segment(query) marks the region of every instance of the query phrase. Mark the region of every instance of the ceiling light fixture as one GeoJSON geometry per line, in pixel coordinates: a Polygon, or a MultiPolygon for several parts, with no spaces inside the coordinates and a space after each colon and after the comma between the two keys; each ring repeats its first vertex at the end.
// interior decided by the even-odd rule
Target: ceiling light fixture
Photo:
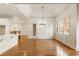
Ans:
{"type": "Polygon", "coordinates": [[[41,25],[46,25],[46,22],[44,18],[44,6],[41,6],[42,13],[41,20],[42,20],[40,24],[41,25]]]}

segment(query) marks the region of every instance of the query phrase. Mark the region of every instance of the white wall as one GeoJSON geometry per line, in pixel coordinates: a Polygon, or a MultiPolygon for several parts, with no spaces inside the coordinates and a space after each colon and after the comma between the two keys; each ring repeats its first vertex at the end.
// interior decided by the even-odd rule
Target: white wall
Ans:
{"type": "Polygon", "coordinates": [[[76,50],[79,51],[79,4],[77,4],[77,24],[76,28],[77,26],[76,33],[76,50]]]}
{"type": "Polygon", "coordinates": [[[21,35],[26,35],[26,29],[27,31],[26,27],[27,23],[27,19],[23,19],[16,16],[10,19],[10,27],[11,25],[10,31],[21,31],[21,35]]]}
{"type": "Polygon", "coordinates": [[[10,24],[11,28],[9,29],[12,31],[16,31],[14,30],[18,31],[21,30],[19,22],[20,23],[21,23],[20,18],[16,17],[14,17],[10,19],[10,24]]]}
{"type": "MultiPolygon", "coordinates": [[[[71,6],[67,8],[56,17],[56,21],[57,21],[64,18],[64,17],[69,16],[70,18],[70,28],[69,35],[64,34],[62,33],[58,33],[56,28],[55,29],[55,34],[57,39],[58,37],[58,40],[65,44],[74,49],[76,48],[76,4],[71,4],[71,6]]],[[[56,25],[54,26],[56,27],[56,25]]]]}
{"type": "Polygon", "coordinates": [[[38,38],[42,39],[40,38],[44,39],[48,39],[53,37],[54,35],[54,21],[53,23],[54,19],[55,18],[48,18],[44,19],[46,20],[46,26],[42,27],[39,25],[39,23],[41,19],[39,18],[29,18],[27,21],[27,28],[26,26],[27,30],[26,28],[26,33],[28,36],[28,38],[35,38],[33,37],[38,38]],[[33,36],[33,24],[36,24],[36,36],[33,36]]]}

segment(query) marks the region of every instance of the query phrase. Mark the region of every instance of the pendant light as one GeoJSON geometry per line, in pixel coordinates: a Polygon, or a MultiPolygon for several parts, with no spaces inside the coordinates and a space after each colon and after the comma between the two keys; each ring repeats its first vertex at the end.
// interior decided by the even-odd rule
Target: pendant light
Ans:
{"type": "Polygon", "coordinates": [[[40,24],[41,25],[46,25],[46,23],[44,17],[44,8],[45,7],[41,6],[42,13],[41,20],[42,20],[40,24]]]}

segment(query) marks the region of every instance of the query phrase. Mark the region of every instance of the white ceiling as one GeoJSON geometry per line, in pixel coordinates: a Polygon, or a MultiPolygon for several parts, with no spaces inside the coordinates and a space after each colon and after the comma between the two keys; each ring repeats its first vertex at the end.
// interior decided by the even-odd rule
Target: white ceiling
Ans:
{"type": "Polygon", "coordinates": [[[45,7],[44,8],[43,11],[44,9],[44,17],[53,17],[57,15],[61,12],[66,8],[70,6],[72,4],[32,4],[31,3],[32,13],[31,17],[40,17],[42,14],[41,6],[45,7]]]}
{"type": "Polygon", "coordinates": [[[21,16],[26,17],[41,17],[42,13],[41,15],[42,12],[41,11],[41,6],[44,6],[44,16],[47,17],[53,17],[57,15],[66,8],[70,6],[71,5],[73,4],[1,4],[0,2],[0,17],[5,17],[3,16],[10,17],[19,15],[21,18],[21,16]]]}
{"type": "Polygon", "coordinates": [[[14,10],[13,10],[12,6],[11,6],[7,4],[1,4],[0,2],[0,17],[10,17],[14,16],[14,10]]]}

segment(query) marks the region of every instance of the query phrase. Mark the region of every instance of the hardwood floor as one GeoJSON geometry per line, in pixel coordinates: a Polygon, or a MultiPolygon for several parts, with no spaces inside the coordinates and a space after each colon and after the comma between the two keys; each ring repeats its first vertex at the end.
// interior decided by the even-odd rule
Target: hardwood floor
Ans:
{"type": "Polygon", "coordinates": [[[25,36],[21,36],[19,44],[12,48],[0,55],[3,56],[72,56],[79,55],[78,52],[77,52],[74,50],[68,47],[53,39],[51,40],[52,39],[46,40],[48,39],[44,40],[46,39],[27,39],[27,37],[25,36]]]}

